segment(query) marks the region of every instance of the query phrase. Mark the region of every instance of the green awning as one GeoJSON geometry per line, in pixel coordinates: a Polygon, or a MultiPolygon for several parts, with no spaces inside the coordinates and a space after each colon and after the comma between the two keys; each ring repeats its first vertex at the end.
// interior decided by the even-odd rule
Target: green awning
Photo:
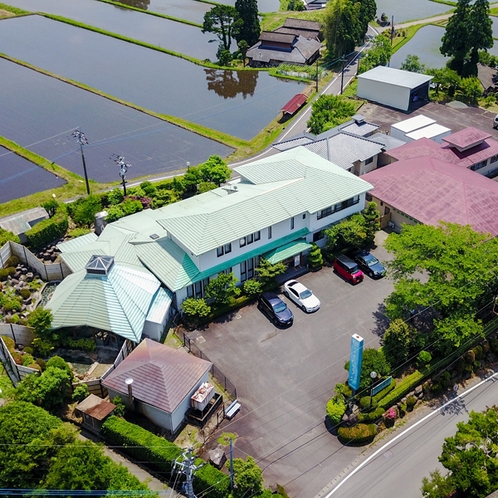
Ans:
{"type": "Polygon", "coordinates": [[[263,258],[267,259],[270,263],[274,264],[296,255],[311,248],[311,244],[307,243],[305,240],[301,239],[302,240],[297,240],[284,245],[265,254],[263,258]]]}

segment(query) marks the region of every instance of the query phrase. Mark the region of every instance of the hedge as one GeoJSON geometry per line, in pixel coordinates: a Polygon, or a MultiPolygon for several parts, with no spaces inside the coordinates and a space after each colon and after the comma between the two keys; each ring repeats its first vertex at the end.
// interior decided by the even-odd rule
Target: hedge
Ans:
{"type": "MultiPolygon", "coordinates": [[[[121,418],[112,415],[103,423],[101,434],[109,443],[122,447],[122,451],[138,461],[145,461],[153,467],[169,475],[171,474],[174,460],[182,455],[182,449],[173,443],[121,418]]],[[[194,480],[194,489],[197,495],[209,490],[209,498],[226,498],[229,494],[229,479],[227,475],[207,463],[196,472],[194,480]]],[[[204,463],[199,458],[197,464],[204,463]]]]}
{"type": "Polygon", "coordinates": [[[169,475],[171,474],[173,461],[180,456],[182,452],[180,448],[174,444],[138,426],[116,416],[110,416],[104,423],[102,427],[102,436],[111,444],[122,447],[122,450],[133,458],[138,461],[146,461],[155,468],[169,475]]]}
{"type": "Polygon", "coordinates": [[[358,418],[359,422],[369,423],[379,421],[377,420],[381,419],[385,411],[382,407],[379,407],[374,410],[370,412],[366,413],[360,413],[358,418]]]}
{"type": "Polygon", "coordinates": [[[379,401],[379,406],[385,410],[391,406],[400,399],[402,398],[416,387],[428,374],[427,371],[423,373],[417,370],[402,380],[398,382],[397,386],[386,396],[379,401]]]}
{"type": "Polygon", "coordinates": [[[68,228],[68,216],[66,206],[62,203],[57,209],[53,217],[42,221],[38,223],[32,228],[25,233],[28,245],[33,248],[38,248],[43,247],[53,242],[64,235],[68,228]]]}
{"type": "Polygon", "coordinates": [[[338,430],[338,438],[342,444],[356,444],[358,445],[371,443],[374,439],[377,433],[376,424],[364,424],[360,423],[352,427],[340,427],[338,430]]]}

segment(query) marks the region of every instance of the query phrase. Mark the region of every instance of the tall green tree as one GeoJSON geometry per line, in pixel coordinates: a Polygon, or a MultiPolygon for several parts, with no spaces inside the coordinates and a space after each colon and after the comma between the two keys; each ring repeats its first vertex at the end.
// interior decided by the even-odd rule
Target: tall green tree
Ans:
{"type": "Polygon", "coordinates": [[[401,234],[389,234],[385,244],[386,249],[394,255],[394,259],[388,264],[394,283],[394,291],[386,300],[386,313],[391,319],[404,318],[409,310],[419,307],[432,309],[436,316],[433,334],[439,339],[438,344],[443,350],[457,347],[468,338],[482,332],[482,324],[475,318],[476,313],[498,293],[498,240],[489,234],[477,233],[471,227],[448,223],[442,223],[437,227],[426,225],[405,225],[401,234]]]}
{"type": "Polygon", "coordinates": [[[419,73],[425,73],[426,69],[425,64],[421,63],[420,58],[416,55],[408,54],[404,62],[401,64],[400,69],[407,71],[419,73]]]}
{"type": "Polygon", "coordinates": [[[367,243],[373,245],[376,233],[380,230],[380,213],[375,202],[372,201],[368,203],[366,207],[362,213],[364,219],[367,236],[367,243]]]}
{"type": "Polygon", "coordinates": [[[205,13],[202,31],[203,33],[208,32],[214,33],[220,41],[220,49],[228,51],[230,50],[232,40],[237,34],[240,26],[239,15],[234,6],[219,4],[212,8],[212,9],[205,13]]]}
{"type": "Polygon", "coordinates": [[[492,24],[489,14],[489,4],[488,0],[477,0],[473,3],[469,0],[459,0],[454,14],[450,18],[447,24],[445,32],[442,38],[442,43],[440,50],[443,55],[452,57],[447,66],[456,71],[459,75],[464,77],[477,75],[477,64],[479,60],[478,50],[490,49],[493,45],[492,24]]]}
{"type": "Polygon", "coordinates": [[[372,43],[372,46],[361,60],[359,70],[362,73],[378,66],[385,66],[389,63],[392,53],[392,48],[390,39],[382,33],[375,37],[372,43]]]}
{"type": "Polygon", "coordinates": [[[235,7],[240,19],[240,23],[235,38],[238,44],[244,39],[250,47],[254,45],[258,41],[261,31],[258,13],[258,7],[257,0],[236,0],[235,7]]]}
{"type": "Polygon", "coordinates": [[[348,120],[355,113],[356,109],[354,103],[344,97],[337,95],[322,95],[313,102],[311,115],[307,125],[310,129],[310,132],[317,135],[337,126],[348,120]]]}
{"type": "Polygon", "coordinates": [[[227,165],[220,156],[214,155],[209,157],[207,161],[198,166],[198,172],[201,180],[205,182],[211,182],[218,186],[230,179],[232,173],[231,169],[227,165]]]}
{"type": "Polygon", "coordinates": [[[324,26],[325,40],[329,58],[336,58],[341,57],[352,52],[357,44],[362,38],[366,32],[360,20],[360,3],[355,3],[351,0],[329,0],[326,5],[324,17],[324,26]]]}
{"type": "Polygon", "coordinates": [[[220,273],[217,277],[210,281],[205,290],[206,296],[213,299],[217,305],[225,305],[230,303],[231,298],[239,294],[241,290],[236,287],[237,279],[232,271],[229,273],[220,273]]]}
{"type": "Polygon", "coordinates": [[[397,319],[392,321],[383,336],[383,351],[387,359],[394,368],[402,366],[406,362],[410,355],[421,343],[418,332],[402,319],[397,319]]]}
{"type": "Polygon", "coordinates": [[[259,496],[263,490],[263,476],[260,468],[252,457],[249,455],[245,461],[240,458],[236,458],[233,460],[234,480],[235,489],[233,494],[234,498],[243,498],[249,496],[259,496]]]}

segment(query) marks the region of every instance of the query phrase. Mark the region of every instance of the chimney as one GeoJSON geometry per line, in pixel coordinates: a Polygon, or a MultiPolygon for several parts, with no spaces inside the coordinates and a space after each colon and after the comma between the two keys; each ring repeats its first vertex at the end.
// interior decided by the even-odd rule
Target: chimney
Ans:
{"type": "Polygon", "coordinates": [[[128,387],[128,396],[131,403],[133,403],[133,399],[132,390],[133,379],[131,378],[127,378],[125,381],[125,383],[128,387]]]}

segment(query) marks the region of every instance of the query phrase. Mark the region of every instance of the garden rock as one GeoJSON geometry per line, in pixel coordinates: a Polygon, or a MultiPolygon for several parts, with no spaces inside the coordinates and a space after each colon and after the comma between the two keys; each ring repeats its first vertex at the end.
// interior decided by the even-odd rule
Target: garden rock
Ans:
{"type": "Polygon", "coordinates": [[[33,281],[34,276],[32,272],[28,272],[26,275],[26,281],[30,282],[33,281]]]}
{"type": "Polygon", "coordinates": [[[414,391],[414,395],[418,398],[422,397],[423,395],[423,391],[422,386],[417,386],[414,391]]]}

